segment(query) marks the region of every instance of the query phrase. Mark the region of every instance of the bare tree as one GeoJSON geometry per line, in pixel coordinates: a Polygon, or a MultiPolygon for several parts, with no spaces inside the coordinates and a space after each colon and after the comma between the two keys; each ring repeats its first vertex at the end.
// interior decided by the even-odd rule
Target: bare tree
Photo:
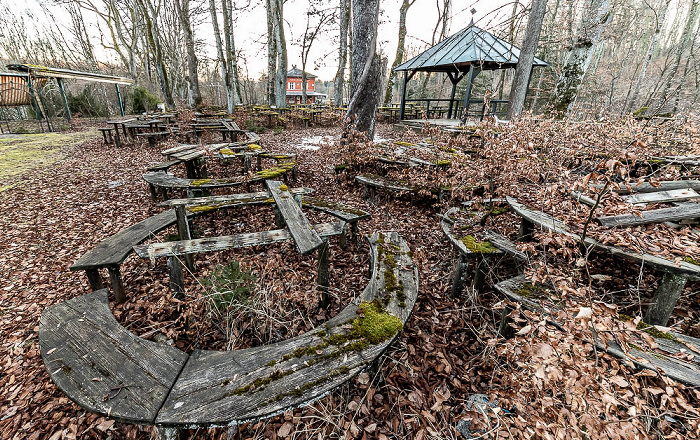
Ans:
{"type": "Polygon", "coordinates": [[[532,72],[535,53],[538,44],[544,17],[546,10],[547,0],[533,0],[532,6],[529,17],[524,40],[521,50],[510,95],[510,105],[508,113],[509,118],[519,114],[523,111],[526,95],[532,72]]]}
{"type": "Polygon", "coordinates": [[[407,32],[406,25],[406,18],[409,8],[414,4],[416,0],[403,0],[399,12],[398,44],[394,60],[391,67],[387,81],[383,105],[388,106],[392,101],[393,97],[393,93],[396,77],[396,73],[393,69],[403,63],[405,47],[405,41],[407,32]]]}
{"type": "Polygon", "coordinates": [[[577,31],[576,40],[566,52],[565,61],[560,73],[552,99],[554,116],[562,118],[567,115],[576,99],[579,89],[597,48],[604,30],[611,20],[610,7],[610,0],[587,0],[588,4],[577,31]]]}
{"type": "Polygon", "coordinates": [[[222,78],[226,91],[227,113],[233,113],[235,109],[236,97],[237,93],[240,101],[240,86],[236,87],[238,83],[235,66],[235,49],[233,37],[232,22],[232,6],[229,0],[222,0],[222,13],[224,28],[224,39],[222,40],[218,23],[217,10],[215,0],[209,0],[209,5],[217,50],[218,60],[222,78]]]}
{"type": "Polygon", "coordinates": [[[301,46],[302,76],[302,102],[307,104],[307,75],[306,68],[311,47],[322,28],[329,23],[335,18],[335,13],[334,9],[328,8],[319,8],[320,4],[318,1],[311,1],[306,14],[306,25],[304,33],[299,42],[301,46]]]}
{"type": "Polygon", "coordinates": [[[345,73],[347,61],[348,40],[350,15],[350,0],[339,0],[340,27],[338,68],[334,82],[334,99],[335,105],[340,106],[343,101],[343,93],[345,85],[345,73]]]}
{"type": "Polygon", "coordinates": [[[267,97],[268,105],[274,105],[276,100],[275,89],[276,74],[277,54],[277,45],[275,35],[275,15],[274,11],[278,0],[267,0],[266,5],[268,36],[268,62],[267,85],[267,97]]]}
{"type": "Polygon", "coordinates": [[[168,75],[168,71],[163,58],[163,52],[161,44],[160,29],[158,25],[157,18],[158,14],[150,0],[136,0],[140,11],[146,23],[147,39],[150,48],[153,52],[155,67],[160,86],[165,102],[168,107],[174,107],[174,102],[172,94],[172,90],[168,75]]]}
{"type": "Polygon", "coordinates": [[[194,36],[190,21],[190,0],[174,0],[180,22],[183,30],[187,55],[187,62],[188,74],[187,78],[188,90],[188,102],[191,107],[199,107],[202,103],[202,98],[199,86],[198,69],[198,61],[195,50],[194,36]]]}
{"type": "Polygon", "coordinates": [[[287,50],[284,29],[283,6],[284,0],[275,0],[275,5],[273,18],[275,24],[274,28],[275,32],[274,36],[275,38],[277,60],[276,67],[275,94],[275,103],[278,108],[286,107],[286,96],[287,68],[288,64],[287,59],[287,50]]]}
{"type": "Polygon", "coordinates": [[[369,140],[373,139],[376,119],[376,112],[379,101],[379,92],[381,88],[382,75],[380,58],[376,51],[377,31],[379,12],[379,0],[353,0],[352,5],[352,46],[351,69],[352,73],[351,92],[351,98],[348,105],[347,116],[352,123],[355,129],[366,134],[369,140]]]}

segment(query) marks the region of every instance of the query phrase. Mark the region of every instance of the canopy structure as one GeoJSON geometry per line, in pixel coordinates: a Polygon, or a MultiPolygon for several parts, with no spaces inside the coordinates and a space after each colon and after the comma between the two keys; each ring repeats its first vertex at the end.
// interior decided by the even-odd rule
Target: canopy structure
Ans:
{"type": "Polygon", "coordinates": [[[67,120],[71,117],[68,102],[63,83],[63,79],[72,79],[93,82],[107,83],[115,85],[118,103],[121,115],[124,116],[124,107],[121,96],[119,85],[130,85],[134,83],[132,79],[116,76],[58,68],[29,64],[8,64],[7,69],[22,73],[4,74],[6,83],[20,83],[22,79],[26,85],[15,90],[12,100],[0,100],[1,105],[25,105],[31,103],[35,108],[37,116],[41,119],[43,105],[40,96],[36,95],[35,85],[45,84],[49,78],[54,78],[58,85],[64,104],[67,120]],[[19,99],[21,94],[24,99],[19,99]]]}
{"type": "MultiPolygon", "coordinates": [[[[464,99],[464,107],[467,108],[474,78],[483,70],[491,70],[513,68],[517,66],[520,54],[520,49],[484,30],[472,24],[395,68],[394,71],[404,71],[404,77],[401,102],[400,119],[404,119],[404,114],[406,98],[406,84],[416,72],[440,72],[448,75],[453,85],[449,106],[448,119],[452,115],[456,85],[467,75],[468,81],[464,99]]],[[[549,65],[544,61],[535,57],[532,67],[543,67],[549,65]]]]}

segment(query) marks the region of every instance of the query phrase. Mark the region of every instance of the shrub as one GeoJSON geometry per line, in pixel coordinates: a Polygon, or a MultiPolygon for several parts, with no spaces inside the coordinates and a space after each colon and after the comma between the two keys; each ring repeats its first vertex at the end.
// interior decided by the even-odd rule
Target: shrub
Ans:
{"type": "Polygon", "coordinates": [[[132,108],[133,113],[137,114],[151,111],[157,108],[157,104],[161,101],[142,86],[134,86],[129,93],[129,102],[132,108]]]}
{"type": "Polygon", "coordinates": [[[234,260],[227,264],[219,267],[208,277],[201,281],[207,290],[210,305],[213,311],[220,314],[225,314],[233,305],[246,302],[252,294],[256,281],[256,277],[252,274],[250,270],[241,270],[239,262],[234,260]]]}
{"type": "Polygon", "coordinates": [[[91,91],[88,87],[84,87],[80,93],[74,95],[68,90],[67,95],[68,104],[72,115],[81,115],[89,117],[109,117],[109,111],[104,102],[98,101],[91,91]]]}

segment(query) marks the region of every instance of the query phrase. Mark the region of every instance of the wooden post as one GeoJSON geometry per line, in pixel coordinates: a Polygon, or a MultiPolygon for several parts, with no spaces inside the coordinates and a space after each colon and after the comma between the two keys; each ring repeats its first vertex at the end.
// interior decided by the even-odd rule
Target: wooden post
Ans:
{"type": "Polygon", "coordinates": [[[275,221],[275,225],[279,228],[284,228],[285,226],[285,222],[283,217],[278,207],[276,206],[275,205],[274,211],[275,221]]]}
{"type": "Polygon", "coordinates": [[[173,292],[173,296],[178,299],[183,300],[184,298],[184,280],[182,266],[177,256],[172,256],[167,258],[167,265],[169,272],[170,279],[169,284],[173,292]]]}
{"type": "Polygon", "coordinates": [[[457,257],[455,261],[453,275],[453,282],[451,294],[453,298],[457,298],[461,295],[463,287],[463,282],[464,270],[468,264],[468,259],[460,253],[457,257]]]}
{"type": "Polygon", "coordinates": [[[686,284],[688,277],[683,274],[677,274],[666,272],[663,276],[657,290],[644,318],[644,322],[651,325],[657,325],[666,326],[676,304],[686,284]]]}
{"type": "Polygon", "coordinates": [[[411,72],[409,77],[408,71],[404,71],[404,72],[401,101],[400,105],[399,118],[399,122],[404,119],[405,111],[406,91],[407,87],[407,83],[412,77],[415,73],[415,71],[411,72]]]}
{"type": "MultiPolygon", "coordinates": [[[[185,209],[183,205],[179,205],[175,207],[176,212],[179,240],[191,240],[191,232],[189,226],[185,209]]],[[[184,256],[185,264],[189,271],[194,271],[194,262],[193,255],[189,254],[184,256]]]]}
{"type": "Polygon", "coordinates": [[[340,246],[342,249],[346,249],[348,244],[348,233],[347,222],[343,222],[341,233],[339,237],[339,242],[340,246]]]}
{"type": "Polygon", "coordinates": [[[126,299],[126,294],[125,289],[121,275],[119,265],[108,267],[109,274],[115,299],[117,303],[123,303],[126,299]]]}
{"type": "Polygon", "coordinates": [[[501,319],[498,331],[498,335],[506,339],[512,338],[515,334],[515,329],[510,325],[513,321],[509,316],[513,309],[511,306],[506,306],[503,310],[501,315],[501,319]]]}
{"type": "Polygon", "coordinates": [[[357,220],[356,220],[351,223],[352,240],[355,244],[359,242],[359,237],[358,224],[357,220]]]}
{"type": "Polygon", "coordinates": [[[123,103],[119,87],[119,84],[115,84],[117,99],[119,107],[120,113],[122,117],[125,116],[124,106],[123,103]]]}
{"type": "Polygon", "coordinates": [[[321,297],[319,305],[320,307],[325,308],[328,306],[329,300],[327,289],[329,285],[329,243],[327,238],[323,239],[323,245],[318,250],[318,265],[317,284],[321,291],[321,297]]]}
{"type": "Polygon", "coordinates": [[[472,285],[472,289],[474,293],[481,293],[486,278],[487,266],[487,262],[485,256],[481,255],[478,260],[472,285]]]}
{"type": "Polygon", "coordinates": [[[93,268],[91,269],[86,269],[86,274],[92,291],[96,291],[103,288],[103,284],[99,272],[97,268],[93,268]]]}
{"type": "Polygon", "coordinates": [[[518,234],[517,240],[521,242],[527,242],[532,240],[532,234],[534,226],[532,222],[523,218],[521,222],[518,234]]]}
{"type": "Polygon", "coordinates": [[[62,78],[56,78],[56,79],[59,89],[63,101],[65,112],[65,117],[67,121],[71,121],[71,113],[64,87],[63,80],[62,78]]]}

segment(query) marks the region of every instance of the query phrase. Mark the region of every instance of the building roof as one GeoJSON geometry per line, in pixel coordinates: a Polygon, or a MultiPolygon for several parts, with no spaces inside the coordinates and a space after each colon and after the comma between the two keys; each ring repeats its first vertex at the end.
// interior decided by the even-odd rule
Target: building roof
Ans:
{"type": "MultiPolygon", "coordinates": [[[[287,77],[298,78],[302,78],[303,72],[302,70],[297,68],[294,65],[291,70],[287,72],[287,77]]],[[[306,75],[307,79],[314,79],[317,77],[316,76],[307,72],[306,75]]]]}
{"type": "Polygon", "coordinates": [[[35,77],[61,78],[74,79],[97,82],[129,85],[134,83],[134,80],[127,78],[117,76],[86,72],[57,68],[52,68],[39,65],[23,64],[9,64],[6,68],[16,71],[29,73],[35,77]]]}
{"type": "MultiPolygon", "coordinates": [[[[472,24],[449,37],[417,56],[395,68],[394,71],[413,71],[446,72],[466,71],[471,64],[477,66],[484,70],[490,70],[506,68],[514,68],[517,64],[520,54],[520,49],[484,30],[472,24]]],[[[533,66],[547,66],[547,62],[535,57],[533,66]]]]}

